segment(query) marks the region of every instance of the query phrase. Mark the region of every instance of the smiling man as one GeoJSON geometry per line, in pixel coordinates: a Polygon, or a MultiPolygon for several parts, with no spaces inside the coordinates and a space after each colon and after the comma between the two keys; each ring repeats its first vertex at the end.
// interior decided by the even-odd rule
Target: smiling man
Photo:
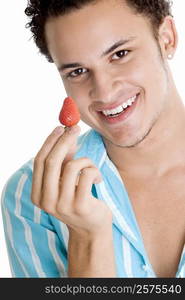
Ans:
{"type": "Polygon", "coordinates": [[[185,111],[183,103],[176,88],[168,62],[174,55],[177,45],[177,34],[169,3],[165,0],[152,1],[123,0],[73,1],[41,1],[31,0],[25,12],[31,19],[29,26],[33,33],[34,39],[42,54],[46,56],[49,62],[53,62],[60,73],[67,95],[75,99],[83,121],[92,128],[83,135],[79,136],[79,126],[74,126],[69,130],[58,127],[49,136],[33,160],[29,161],[10,178],[3,192],[2,205],[8,250],[13,273],[18,277],[174,277],[185,277],[185,190],[184,186],[185,178],[185,111]]]}

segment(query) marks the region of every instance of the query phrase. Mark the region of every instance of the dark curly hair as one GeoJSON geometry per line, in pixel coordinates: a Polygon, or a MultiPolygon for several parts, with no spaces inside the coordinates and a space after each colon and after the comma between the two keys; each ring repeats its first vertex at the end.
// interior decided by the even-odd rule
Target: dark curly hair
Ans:
{"type": "MultiPolygon", "coordinates": [[[[25,10],[25,14],[30,18],[30,22],[26,23],[26,28],[30,28],[30,29],[33,34],[33,38],[41,54],[45,55],[49,62],[53,62],[53,61],[48,49],[47,44],[45,37],[45,30],[44,32],[46,22],[49,17],[53,17],[63,15],[72,11],[76,9],[79,9],[86,5],[101,0],[29,0],[27,6],[25,10]]],[[[172,16],[171,9],[172,1],[168,0],[126,0],[127,5],[132,8],[135,13],[141,14],[147,17],[151,22],[152,27],[155,39],[159,38],[158,37],[158,31],[159,27],[163,20],[165,16],[170,15],[172,16]]]]}

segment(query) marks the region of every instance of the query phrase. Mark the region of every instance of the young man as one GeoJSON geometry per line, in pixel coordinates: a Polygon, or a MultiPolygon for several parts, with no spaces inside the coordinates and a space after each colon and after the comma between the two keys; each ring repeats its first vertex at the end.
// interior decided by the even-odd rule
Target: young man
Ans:
{"type": "Polygon", "coordinates": [[[80,129],[77,125],[68,130],[58,127],[51,133],[33,160],[29,161],[10,178],[4,190],[2,205],[8,250],[13,274],[19,277],[185,277],[185,190],[184,186],[185,178],[185,110],[175,85],[167,60],[173,58],[177,45],[177,34],[169,3],[165,0],[149,1],[125,0],[73,1],[35,1],[31,0],[25,12],[31,19],[30,24],[37,46],[50,62],[54,62],[60,73],[67,95],[75,99],[81,114],[81,119],[93,129],[79,137],[80,129]]]}

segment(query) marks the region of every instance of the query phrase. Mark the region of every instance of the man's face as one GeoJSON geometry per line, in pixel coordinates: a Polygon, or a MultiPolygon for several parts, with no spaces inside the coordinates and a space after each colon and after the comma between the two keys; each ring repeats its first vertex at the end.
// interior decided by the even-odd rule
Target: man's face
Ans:
{"type": "Polygon", "coordinates": [[[79,108],[82,120],[91,127],[95,129],[103,135],[106,140],[116,145],[123,146],[133,146],[143,139],[149,132],[164,109],[167,96],[167,76],[162,61],[156,41],[153,36],[149,22],[143,16],[135,15],[131,9],[122,1],[111,0],[107,1],[99,1],[95,4],[91,4],[60,17],[50,19],[46,25],[46,34],[50,53],[57,67],[61,67],[60,72],[67,94],[75,100],[79,108]]]}

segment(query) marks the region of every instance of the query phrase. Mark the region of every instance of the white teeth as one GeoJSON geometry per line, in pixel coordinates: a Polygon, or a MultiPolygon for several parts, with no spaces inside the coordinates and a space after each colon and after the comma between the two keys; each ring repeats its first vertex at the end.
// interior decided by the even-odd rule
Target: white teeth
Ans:
{"type": "Polygon", "coordinates": [[[130,100],[128,100],[127,104],[128,102],[128,106],[131,106],[132,105],[132,101],[130,100]]]}
{"type": "Polygon", "coordinates": [[[135,95],[134,97],[130,98],[120,106],[117,107],[117,108],[110,110],[106,110],[102,111],[103,114],[107,116],[113,114],[111,115],[117,114],[121,112],[129,106],[133,105],[131,104],[135,102],[137,96],[135,95]]]}
{"type": "Polygon", "coordinates": [[[127,109],[127,105],[126,101],[123,105],[124,110],[126,107],[127,109]]]}

